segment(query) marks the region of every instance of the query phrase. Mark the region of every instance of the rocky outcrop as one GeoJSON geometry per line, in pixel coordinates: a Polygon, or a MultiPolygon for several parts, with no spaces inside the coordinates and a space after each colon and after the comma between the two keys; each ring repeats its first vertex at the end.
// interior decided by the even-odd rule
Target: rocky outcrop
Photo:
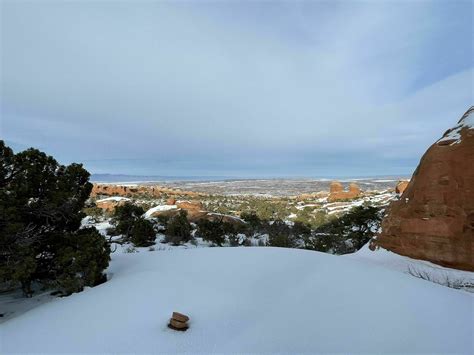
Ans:
{"type": "Polygon", "coordinates": [[[427,150],[414,173],[412,178],[399,200],[391,203],[387,215],[383,221],[381,234],[377,237],[375,244],[399,254],[419,259],[427,260],[441,265],[459,269],[474,271],[474,107],[471,107],[454,128],[449,130],[427,150]]]}
{"type": "Polygon", "coordinates": [[[108,212],[113,212],[117,206],[121,206],[125,204],[126,202],[130,201],[130,199],[122,197],[109,197],[111,198],[107,198],[100,200],[96,201],[96,206],[101,209],[108,212]]]}
{"type": "Polygon", "coordinates": [[[328,198],[328,202],[333,202],[342,200],[353,199],[361,195],[361,191],[358,185],[354,183],[349,183],[349,190],[345,192],[343,185],[337,181],[333,181],[330,185],[330,190],[328,198]]]}
{"type": "Polygon", "coordinates": [[[175,196],[184,196],[187,198],[195,198],[207,195],[206,194],[188,191],[184,191],[177,189],[173,189],[155,185],[136,185],[132,186],[108,184],[93,184],[93,188],[91,193],[91,197],[104,196],[140,197],[149,197],[158,198],[167,197],[172,198],[175,196]]]}
{"type": "Polygon", "coordinates": [[[400,180],[397,184],[395,188],[395,193],[399,194],[403,194],[403,193],[407,187],[409,183],[409,181],[405,180],[400,180]]]}
{"type": "Polygon", "coordinates": [[[162,216],[171,217],[175,216],[182,210],[186,211],[188,220],[195,223],[203,219],[214,221],[218,220],[236,225],[243,225],[246,223],[241,219],[234,216],[221,214],[210,212],[205,210],[201,202],[197,201],[175,201],[175,205],[164,205],[155,207],[146,212],[146,217],[154,218],[162,216]]]}
{"type": "Polygon", "coordinates": [[[318,191],[320,192],[308,193],[304,193],[290,198],[295,199],[298,201],[302,201],[314,199],[325,198],[330,194],[326,191],[318,191]]]}

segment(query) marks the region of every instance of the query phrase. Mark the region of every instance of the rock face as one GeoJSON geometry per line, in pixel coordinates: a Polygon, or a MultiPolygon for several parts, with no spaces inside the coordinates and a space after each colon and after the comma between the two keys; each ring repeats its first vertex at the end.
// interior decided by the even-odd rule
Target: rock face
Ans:
{"type": "Polygon", "coordinates": [[[423,156],[400,200],[392,202],[387,215],[382,224],[382,232],[376,239],[375,244],[399,254],[419,259],[427,260],[441,265],[459,269],[474,271],[474,107],[471,107],[454,128],[447,131],[442,138],[433,144],[423,156]]]}
{"type": "Polygon", "coordinates": [[[354,183],[350,183],[349,186],[349,191],[344,191],[344,187],[341,183],[337,181],[333,181],[330,185],[330,192],[328,198],[328,202],[333,202],[342,200],[351,199],[358,197],[361,193],[361,191],[358,185],[354,183]]]}
{"type": "Polygon", "coordinates": [[[410,181],[402,180],[398,182],[395,188],[395,192],[398,194],[403,194],[403,193],[407,187],[410,181]]]}

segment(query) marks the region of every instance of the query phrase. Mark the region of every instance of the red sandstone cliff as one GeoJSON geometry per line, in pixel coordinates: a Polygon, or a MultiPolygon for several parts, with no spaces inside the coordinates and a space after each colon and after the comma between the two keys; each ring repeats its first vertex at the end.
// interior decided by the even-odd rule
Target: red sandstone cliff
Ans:
{"type": "Polygon", "coordinates": [[[474,105],[463,116],[456,126],[446,132],[442,138],[433,144],[423,156],[411,180],[399,201],[392,202],[387,215],[382,224],[382,233],[377,237],[376,244],[394,252],[414,258],[426,260],[449,267],[474,271],[474,105]]]}

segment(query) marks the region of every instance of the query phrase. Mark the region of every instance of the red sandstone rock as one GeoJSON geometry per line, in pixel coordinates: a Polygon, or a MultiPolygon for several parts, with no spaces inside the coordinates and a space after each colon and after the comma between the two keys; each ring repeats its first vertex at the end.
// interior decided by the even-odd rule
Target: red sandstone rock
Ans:
{"type": "Polygon", "coordinates": [[[111,196],[134,197],[142,196],[151,197],[156,197],[158,198],[166,196],[172,197],[177,196],[184,196],[187,198],[197,198],[201,196],[205,196],[206,194],[188,191],[183,191],[176,189],[165,188],[167,187],[145,185],[139,186],[128,186],[109,184],[94,184],[91,194],[91,197],[102,196],[111,196]]]}
{"type": "Polygon", "coordinates": [[[176,330],[184,330],[188,329],[188,326],[186,322],[181,322],[176,320],[172,318],[170,320],[169,327],[176,330]]]}
{"type": "Polygon", "coordinates": [[[129,199],[120,197],[116,198],[112,197],[113,198],[108,198],[101,200],[96,201],[96,205],[97,207],[109,212],[113,212],[117,206],[121,206],[125,204],[125,203],[129,201],[129,199]]]}
{"type": "Polygon", "coordinates": [[[405,190],[407,187],[409,183],[409,181],[404,180],[400,180],[397,184],[395,188],[395,192],[398,194],[402,194],[405,190]]]}
{"type": "Polygon", "coordinates": [[[185,322],[189,321],[189,317],[181,313],[177,312],[173,312],[172,315],[172,319],[176,320],[180,322],[185,322]]]}
{"type": "Polygon", "coordinates": [[[474,105],[465,114],[454,128],[446,132],[443,137],[429,148],[422,158],[408,186],[399,200],[391,203],[387,217],[383,220],[381,233],[375,242],[377,245],[402,255],[430,261],[438,264],[454,268],[474,271],[474,105]]]}
{"type": "Polygon", "coordinates": [[[354,183],[350,183],[349,186],[349,191],[345,192],[343,186],[340,182],[334,181],[330,183],[330,192],[328,197],[328,201],[331,202],[354,198],[358,197],[361,193],[361,191],[358,185],[354,183]]]}
{"type": "Polygon", "coordinates": [[[202,203],[198,201],[178,201],[176,204],[178,208],[180,208],[186,210],[202,210],[203,208],[202,203]]]}

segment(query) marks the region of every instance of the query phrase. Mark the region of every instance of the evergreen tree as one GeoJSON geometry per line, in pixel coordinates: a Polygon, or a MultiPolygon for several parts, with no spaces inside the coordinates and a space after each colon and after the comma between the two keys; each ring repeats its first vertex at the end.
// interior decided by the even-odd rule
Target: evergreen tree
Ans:
{"type": "Polygon", "coordinates": [[[171,242],[175,245],[188,242],[192,239],[191,234],[191,226],[187,218],[187,213],[185,210],[181,210],[178,214],[174,216],[169,219],[167,224],[165,233],[166,237],[165,242],[171,242]]]}
{"type": "Polygon", "coordinates": [[[141,207],[128,202],[121,206],[116,206],[113,217],[112,222],[116,227],[116,232],[123,235],[127,239],[129,238],[133,227],[136,221],[142,217],[145,212],[142,207],[141,207]]]}
{"type": "Polygon", "coordinates": [[[134,221],[131,231],[130,239],[134,246],[141,247],[145,247],[149,246],[153,244],[156,238],[156,233],[151,222],[141,217],[134,221]]]}
{"type": "Polygon", "coordinates": [[[63,286],[70,282],[80,286],[74,288],[74,292],[85,286],[92,286],[97,283],[108,264],[110,250],[102,238],[98,238],[91,230],[79,230],[81,221],[84,215],[81,211],[93,187],[89,182],[89,173],[79,164],[61,165],[52,157],[32,148],[16,154],[0,139],[0,282],[12,286],[19,282],[26,296],[32,295],[31,285],[34,281],[46,284],[55,284],[67,292],[73,288],[63,286]],[[85,257],[86,250],[90,254],[88,263],[73,262],[85,257]],[[75,245],[74,254],[66,253],[64,247],[75,245]],[[68,272],[67,261],[74,264],[75,272],[68,272]],[[95,261],[98,266],[91,271],[86,269],[95,261]]]}

